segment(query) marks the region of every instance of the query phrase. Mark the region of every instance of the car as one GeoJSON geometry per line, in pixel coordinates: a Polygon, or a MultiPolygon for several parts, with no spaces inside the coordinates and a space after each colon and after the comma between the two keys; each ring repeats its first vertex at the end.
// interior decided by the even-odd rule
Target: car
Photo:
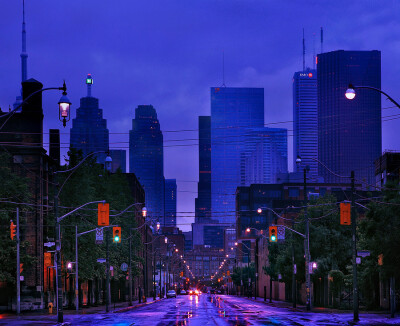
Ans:
{"type": "Polygon", "coordinates": [[[193,289],[189,290],[189,295],[197,295],[198,296],[199,295],[199,291],[196,289],[193,289]]]}
{"type": "Polygon", "coordinates": [[[167,298],[172,298],[172,297],[176,298],[177,295],[176,294],[175,290],[169,290],[166,295],[167,298]]]}
{"type": "Polygon", "coordinates": [[[188,293],[184,290],[181,290],[180,293],[181,295],[185,295],[188,293]]]}

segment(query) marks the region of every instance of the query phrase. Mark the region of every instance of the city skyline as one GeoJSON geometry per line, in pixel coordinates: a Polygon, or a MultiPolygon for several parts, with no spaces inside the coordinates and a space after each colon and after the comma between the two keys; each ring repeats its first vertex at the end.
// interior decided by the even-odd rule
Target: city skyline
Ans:
{"type": "MultiPolygon", "coordinates": [[[[210,114],[208,90],[211,85],[222,85],[222,52],[225,56],[225,84],[230,87],[265,87],[265,121],[267,126],[289,128],[289,170],[292,170],[292,103],[291,92],[293,72],[301,69],[301,31],[305,27],[306,47],[306,63],[311,66],[313,50],[313,33],[316,33],[315,49],[319,52],[319,28],[324,26],[324,51],[344,50],[382,50],[382,89],[398,100],[400,94],[396,86],[400,68],[395,65],[399,50],[395,40],[400,38],[398,29],[388,27],[398,23],[395,17],[400,5],[392,0],[384,7],[372,1],[362,1],[318,4],[308,2],[288,7],[283,4],[270,4],[239,2],[230,6],[210,1],[206,7],[197,2],[183,8],[178,2],[173,2],[167,7],[155,7],[155,2],[144,5],[126,3],[112,7],[88,1],[84,4],[57,4],[46,1],[26,2],[26,17],[28,68],[28,78],[35,78],[43,83],[44,87],[61,86],[64,77],[68,87],[68,95],[73,103],[71,117],[74,117],[81,95],[85,91],[81,81],[88,72],[93,74],[96,85],[93,96],[100,98],[110,133],[111,149],[125,149],[134,108],[138,105],[152,103],[157,109],[165,137],[165,178],[177,178],[179,196],[178,205],[178,223],[188,230],[188,215],[194,215],[194,199],[197,194],[197,141],[171,142],[177,139],[195,139],[197,134],[197,116],[210,114]],[[179,20],[171,23],[174,12],[180,12],[179,20]],[[57,23],[60,15],[66,16],[62,24],[57,23]],[[191,132],[166,132],[178,130],[195,130],[191,132]],[[223,18],[217,13],[224,9],[223,18]],[[192,26],[185,31],[181,26],[192,26]],[[288,121],[284,124],[267,124],[288,121]],[[206,11],[207,19],[201,18],[206,11]],[[288,22],[284,28],[282,21],[288,22]],[[78,34],[84,37],[73,38],[78,34]]],[[[0,105],[3,110],[13,104],[20,87],[21,76],[20,67],[22,8],[20,1],[4,4],[0,22],[3,29],[9,31],[0,35],[5,57],[2,66],[0,105]]],[[[58,120],[57,103],[59,95],[50,93],[43,96],[45,133],[51,128],[61,128],[62,158],[66,153],[71,122],[63,130],[58,120]]],[[[383,119],[383,149],[400,149],[395,138],[399,124],[396,117],[383,119]]],[[[384,116],[397,115],[397,109],[387,109],[382,112],[384,116]]],[[[382,100],[382,108],[392,107],[388,101],[382,100]]]]}

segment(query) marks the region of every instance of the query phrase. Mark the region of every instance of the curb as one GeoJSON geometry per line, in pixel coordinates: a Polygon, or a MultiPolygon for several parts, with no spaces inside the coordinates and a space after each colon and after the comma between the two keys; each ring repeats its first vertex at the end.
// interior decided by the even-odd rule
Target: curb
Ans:
{"type": "Polygon", "coordinates": [[[158,302],[165,299],[166,298],[160,298],[162,299],[157,299],[149,302],[141,303],[136,305],[123,308],[116,310],[113,311],[113,313],[120,313],[124,312],[137,308],[147,305],[157,302],[158,302]]]}
{"type": "Polygon", "coordinates": [[[274,304],[269,302],[257,300],[250,298],[246,298],[254,302],[262,303],[271,306],[275,308],[281,308],[296,312],[305,312],[305,310],[303,309],[290,307],[286,307],[274,304]]]}

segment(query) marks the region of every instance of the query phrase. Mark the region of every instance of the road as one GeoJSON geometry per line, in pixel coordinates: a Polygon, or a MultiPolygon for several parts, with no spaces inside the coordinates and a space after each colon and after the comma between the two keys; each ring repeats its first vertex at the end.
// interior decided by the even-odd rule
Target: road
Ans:
{"type": "MultiPolygon", "coordinates": [[[[103,325],[126,326],[130,325],[157,326],[187,325],[198,326],[214,325],[219,326],[274,325],[352,325],[352,314],[348,313],[333,314],[301,312],[279,307],[273,307],[262,302],[255,302],[245,298],[230,296],[212,296],[204,294],[199,296],[178,296],[178,298],[167,299],[123,312],[117,313],[105,313],[73,315],[66,315],[64,319],[66,325],[103,325]]],[[[361,322],[356,325],[400,325],[400,318],[390,319],[385,315],[361,314],[361,322]]],[[[55,325],[54,318],[50,320],[32,318],[15,321],[0,320],[1,326],[5,321],[7,325],[55,325]]]]}

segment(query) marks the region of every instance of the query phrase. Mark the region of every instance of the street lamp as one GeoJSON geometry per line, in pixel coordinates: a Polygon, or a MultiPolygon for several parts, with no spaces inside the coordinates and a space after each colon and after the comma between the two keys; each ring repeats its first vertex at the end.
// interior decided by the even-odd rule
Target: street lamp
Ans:
{"type": "MultiPolygon", "coordinates": [[[[311,308],[311,293],[310,291],[311,283],[309,267],[310,262],[310,258],[309,235],[309,221],[307,211],[307,172],[311,169],[308,165],[303,169],[304,177],[304,183],[303,192],[305,205],[304,212],[306,225],[305,236],[305,244],[304,242],[305,250],[305,269],[306,279],[306,309],[308,312],[311,308]]],[[[296,163],[299,167],[302,161],[300,156],[297,156],[296,163]]]]}
{"type": "Polygon", "coordinates": [[[355,86],[351,84],[350,83],[346,91],[345,95],[347,99],[352,100],[355,98],[356,94],[355,89],[368,89],[376,91],[384,95],[394,104],[399,108],[400,108],[400,104],[398,103],[385,92],[377,88],[369,86],[355,86]]]}

